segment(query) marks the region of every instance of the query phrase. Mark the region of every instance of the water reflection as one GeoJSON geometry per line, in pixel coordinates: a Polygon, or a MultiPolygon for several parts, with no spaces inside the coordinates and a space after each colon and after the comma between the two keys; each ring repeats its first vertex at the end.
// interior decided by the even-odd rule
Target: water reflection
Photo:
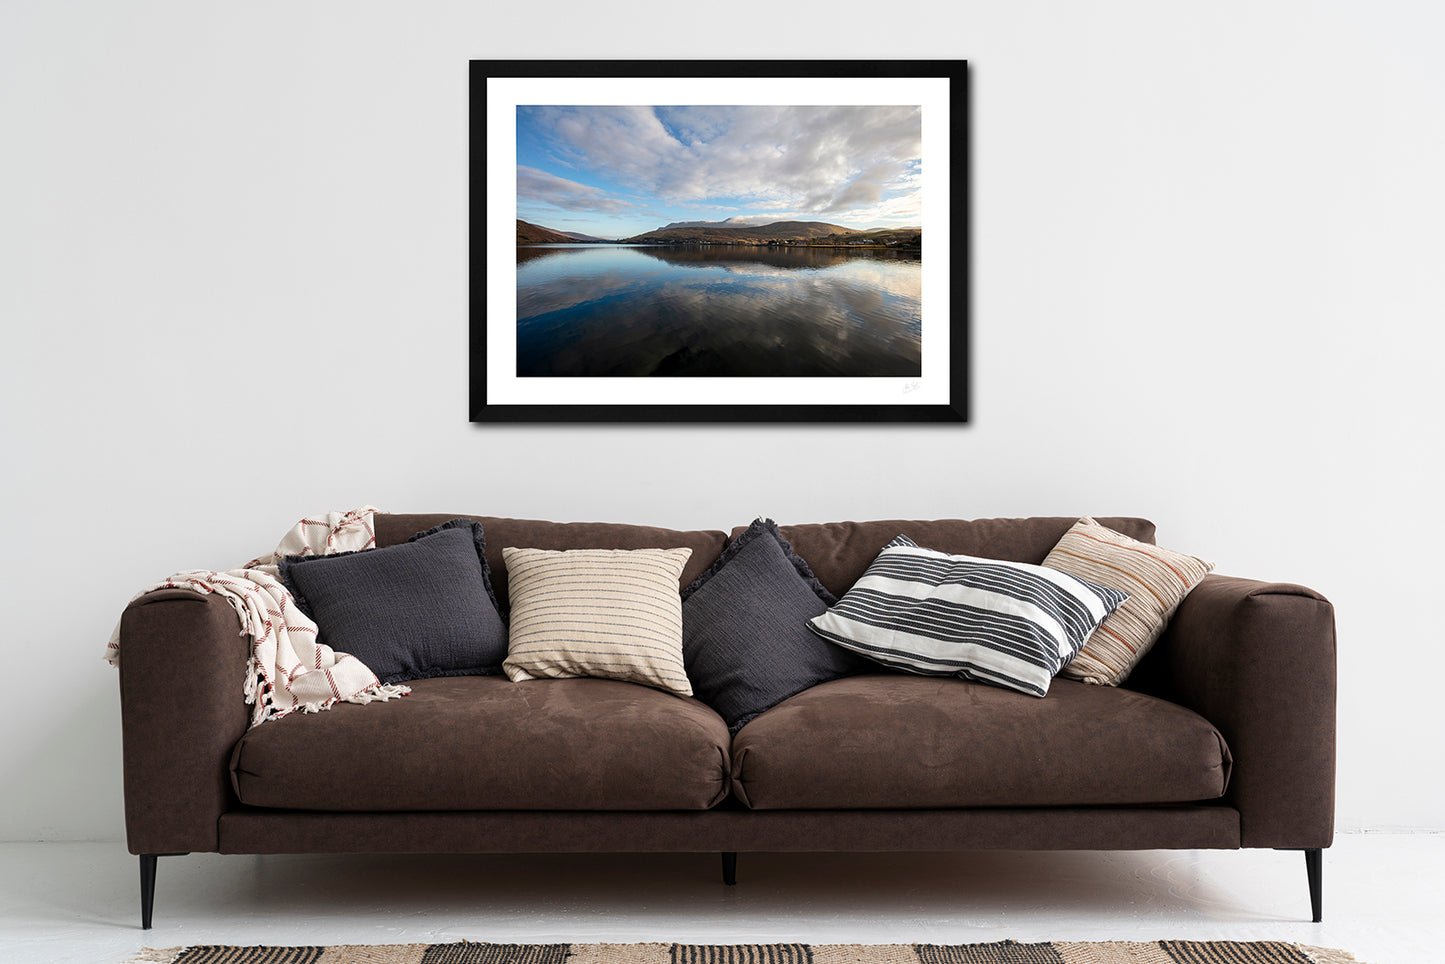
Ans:
{"type": "Polygon", "coordinates": [[[578,245],[551,245],[547,246],[539,245],[520,245],[515,248],[518,267],[528,262],[548,257],[580,254],[586,251],[585,247],[578,245]]]}
{"type": "Polygon", "coordinates": [[[677,265],[706,265],[724,267],[747,265],[769,265],[791,270],[824,268],[862,259],[918,262],[921,256],[917,250],[898,250],[861,248],[852,250],[840,247],[783,246],[764,247],[748,246],[698,245],[678,246],[640,245],[630,250],[677,265]]]}
{"type": "Polygon", "coordinates": [[[921,372],[921,263],[915,252],[852,252],[847,249],[591,245],[518,248],[518,376],[645,376],[918,376],[921,372]]]}

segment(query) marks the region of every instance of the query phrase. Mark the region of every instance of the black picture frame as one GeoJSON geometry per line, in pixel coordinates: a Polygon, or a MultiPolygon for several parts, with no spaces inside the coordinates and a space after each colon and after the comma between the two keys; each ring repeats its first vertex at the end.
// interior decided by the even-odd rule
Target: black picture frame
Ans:
{"type": "MultiPolygon", "coordinates": [[[[968,70],[965,60],[831,61],[538,61],[476,60],[470,61],[469,254],[469,420],[475,423],[558,422],[867,422],[968,423],[969,419],[970,267],[971,263],[968,70]],[[516,315],[489,317],[488,258],[515,258],[515,236],[502,237],[498,225],[504,204],[496,191],[487,188],[489,103],[487,85],[496,79],[577,80],[581,91],[589,78],[718,78],[778,78],[931,79],[946,83],[949,121],[946,136],[948,162],[944,171],[928,168],[926,185],[947,185],[946,226],[929,221],[924,233],[932,239],[946,231],[947,344],[945,377],[934,382],[933,401],[920,404],[902,402],[850,404],[770,401],[766,402],[616,404],[601,393],[595,402],[517,403],[493,397],[488,385],[489,325],[516,325],[516,315]]],[[[491,286],[500,288],[494,264],[491,286]]]]}

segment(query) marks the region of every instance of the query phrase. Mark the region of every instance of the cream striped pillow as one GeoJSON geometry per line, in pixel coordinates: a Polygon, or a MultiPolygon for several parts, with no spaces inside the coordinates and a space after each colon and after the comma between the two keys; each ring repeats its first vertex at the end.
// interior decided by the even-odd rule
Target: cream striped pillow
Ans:
{"type": "Polygon", "coordinates": [[[503,551],[511,606],[508,653],[503,669],[513,682],[542,678],[599,677],[635,682],[685,696],[693,695],[683,663],[680,577],[692,549],[591,549],[553,550],[505,547],[503,551]]]}
{"type": "Polygon", "coordinates": [[[1106,528],[1087,516],[1075,524],[1044,560],[1043,565],[1127,593],[1129,598],[1102,623],[1085,644],[1080,653],[1059,672],[1061,676],[1096,684],[1119,685],[1162,633],[1181,600],[1214,568],[1211,562],[1143,542],[1106,528]]]}

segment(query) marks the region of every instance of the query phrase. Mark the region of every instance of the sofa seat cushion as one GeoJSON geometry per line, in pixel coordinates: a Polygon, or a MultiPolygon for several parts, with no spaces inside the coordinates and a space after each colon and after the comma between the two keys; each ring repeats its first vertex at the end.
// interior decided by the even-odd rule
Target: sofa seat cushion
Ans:
{"type": "Polygon", "coordinates": [[[1197,713],[1146,694],[1059,679],[1043,699],[996,687],[953,678],[869,674],[823,683],[777,705],[742,728],[733,739],[733,793],[753,809],[845,809],[1068,806],[1162,804],[1209,800],[1223,795],[1232,761],[1219,731],[1197,713]]]}
{"type": "Polygon", "coordinates": [[[365,705],[340,703],[320,714],[296,714],[252,728],[238,743],[232,757],[232,784],[242,804],[259,807],[330,811],[543,810],[704,810],[727,796],[730,736],[722,719],[703,703],[628,682],[589,678],[536,680],[516,683],[500,677],[445,677],[415,681],[408,697],[365,705]]]}

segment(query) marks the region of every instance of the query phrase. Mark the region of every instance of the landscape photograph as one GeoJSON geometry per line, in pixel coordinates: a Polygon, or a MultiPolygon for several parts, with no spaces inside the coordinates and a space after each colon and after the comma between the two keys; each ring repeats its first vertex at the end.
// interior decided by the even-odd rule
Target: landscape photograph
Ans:
{"type": "Polygon", "coordinates": [[[515,109],[516,229],[516,378],[916,378],[923,372],[923,109],[921,105],[517,105],[515,109]]]}

